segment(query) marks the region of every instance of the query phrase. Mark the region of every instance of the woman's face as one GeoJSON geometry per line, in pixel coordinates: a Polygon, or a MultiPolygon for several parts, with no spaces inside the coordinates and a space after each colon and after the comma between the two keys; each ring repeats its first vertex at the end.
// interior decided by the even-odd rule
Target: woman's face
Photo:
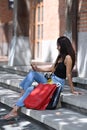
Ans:
{"type": "Polygon", "coordinates": [[[61,49],[60,45],[57,45],[58,52],[59,50],[60,52],[60,47],[61,49]]]}

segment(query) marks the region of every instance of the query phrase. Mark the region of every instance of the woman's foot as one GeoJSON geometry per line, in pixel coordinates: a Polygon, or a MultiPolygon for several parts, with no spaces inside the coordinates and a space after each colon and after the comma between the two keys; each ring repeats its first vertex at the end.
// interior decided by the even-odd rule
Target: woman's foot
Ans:
{"type": "Polygon", "coordinates": [[[9,120],[17,117],[18,115],[16,112],[14,113],[9,113],[1,118],[4,120],[9,120]]]}
{"type": "Polygon", "coordinates": [[[21,90],[20,97],[24,94],[24,90],[21,90]]]}

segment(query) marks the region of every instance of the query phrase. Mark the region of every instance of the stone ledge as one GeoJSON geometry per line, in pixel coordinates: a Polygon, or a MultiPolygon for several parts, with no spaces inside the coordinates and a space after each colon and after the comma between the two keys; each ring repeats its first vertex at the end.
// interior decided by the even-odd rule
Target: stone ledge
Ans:
{"type": "MultiPolygon", "coordinates": [[[[36,120],[53,128],[57,130],[83,130],[81,129],[87,130],[87,116],[77,113],[67,109],[62,108],[55,110],[46,110],[42,111],[38,110],[26,109],[24,106],[22,109],[21,107],[21,111],[24,115],[25,114],[30,117],[31,117],[36,120]]],[[[18,98],[19,96],[19,94],[18,93],[8,89],[1,87],[0,88],[0,102],[4,104],[10,106],[8,107],[13,107],[13,106],[18,98]]]]}
{"type": "MultiPolygon", "coordinates": [[[[84,112],[84,114],[87,114],[87,104],[85,103],[87,98],[87,90],[82,89],[78,88],[74,88],[78,91],[82,91],[83,93],[83,95],[74,95],[71,93],[70,92],[69,88],[70,90],[69,86],[65,85],[63,93],[61,93],[61,98],[62,104],[68,104],[75,107],[78,112],[80,112],[84,110],[82,109],[86,110],[84,112]]],[[[17,82],[19,81],[13,80],[12,80],[9,85],[7,82],[8,81],[6,81],[1,82],[0,80],[0,85],[5,88],[18,92],[20,92],[20,87],[16,85],[20,84],[17,82]]],[[[36,83],[32,84],[35,85],[36,85],[36,83]]]]}
{"type": "Polygon", "coordinates": [[[87,91],[87,78],[75,77],[74,76],[73,81],[74,85],[79,88],[86,89],[87,91]]]}
{"type": "Polygon", "coordinates": [[[87,78],[75,77],[73,77],[73,81],[74,83],[85,84],[87,85],[87,78]]]}
{"type": "Polygon", "coordinates": [[[61,108],[63,109],[54,110],[50,110],[40,111],[23,108],[22,109],[21,111],[25,114],[31,117],[36,120],[40,121],[40,122],[45,124],[57,130],[82,130],[82,129],[86,130],[87,124],[87,117],[80,114],[74,112],[67,109],[61,108]]]}

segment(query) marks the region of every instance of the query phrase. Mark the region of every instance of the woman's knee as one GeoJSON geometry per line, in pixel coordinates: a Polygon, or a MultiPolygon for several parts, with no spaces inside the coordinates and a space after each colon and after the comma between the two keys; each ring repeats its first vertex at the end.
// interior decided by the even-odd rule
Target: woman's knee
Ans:
{"type": "Polygon", "coordinates": [[[25,93],[28,94],[32,91],[33,91],[34,87],[35,86],[30,86],[32,87],[28,87],[25,93]]]}
{"type": "Polygon", "coordinates": [[[35,74],[33,70],[29,72],[27,76],[29,78],[33,78],[35,74]]]}
{"type": "Polygon", "coordinates": [[[31,70],[28,74],[28,78],[29,76],[34,77],[35,73],[35,71],[31,70]]]}

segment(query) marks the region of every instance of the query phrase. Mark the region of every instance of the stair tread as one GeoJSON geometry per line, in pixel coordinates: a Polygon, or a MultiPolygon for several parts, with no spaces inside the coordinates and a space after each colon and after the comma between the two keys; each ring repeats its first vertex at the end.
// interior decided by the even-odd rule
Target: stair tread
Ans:
{"type": "MultiPolygon", "coordinates": [[[[86,90],[79,88],[74,88],[77,90],[83,92],[83,94],[81,95],[75,95],[71,93],[70,92],[70,87],[67,85],[65,85],[64,90],[62,93],[63,97],[62,95],[62,102],[70,104],[75,106],[81,108],[87,109],[87,99],[86,101],[87,97],[87,90],[86,90]]],[[[13,89],[12,85],[13,86],[16,88],[14,89],[18,91],[19,85],[19,84],[24,77],[25,76],[21,76],[16,74],[7,73],[9,72],[0,71],[0,82],[4,84],[6,84],[10,86],[9,88],[11,89],[12,88],[13,89]]],[[[35,82],[34,85],[36,84],[35,82]]]]}
{"type": "MultiPolygon", "coordinates": [[[[86,130],[87,128],[87,116],[81,114],[76,112],[74,112],[70,110],[63,108],[62,108],[55,110],[50,110],[40,111],[38,110],[26,109],[24,106],[21,110],[22,113],[26,114],[26,115],[31,117],[51,127],[57,130],[82,130],[82,129],[86,130]]],[[[14,105],[16,101],[19,96],[19,93],[2,87],[0,87],[0,102],[1,102],[11,107],[13,107],[13,103],[14,105]]]]}
{"type": "Polygon", "coordinates": [[[70,87],[66,85],[63,93],[62,92],[63,97],[62,95],[62,101],[67,103],[70,104],[71,104],[80,108],[82,108],[87,109],[87,90],[85,90],[80,88],[76,88],[74,89],[83,93],[80,95],[75,95],[71,93],[70,94],[69,88],[70,87]]]}

